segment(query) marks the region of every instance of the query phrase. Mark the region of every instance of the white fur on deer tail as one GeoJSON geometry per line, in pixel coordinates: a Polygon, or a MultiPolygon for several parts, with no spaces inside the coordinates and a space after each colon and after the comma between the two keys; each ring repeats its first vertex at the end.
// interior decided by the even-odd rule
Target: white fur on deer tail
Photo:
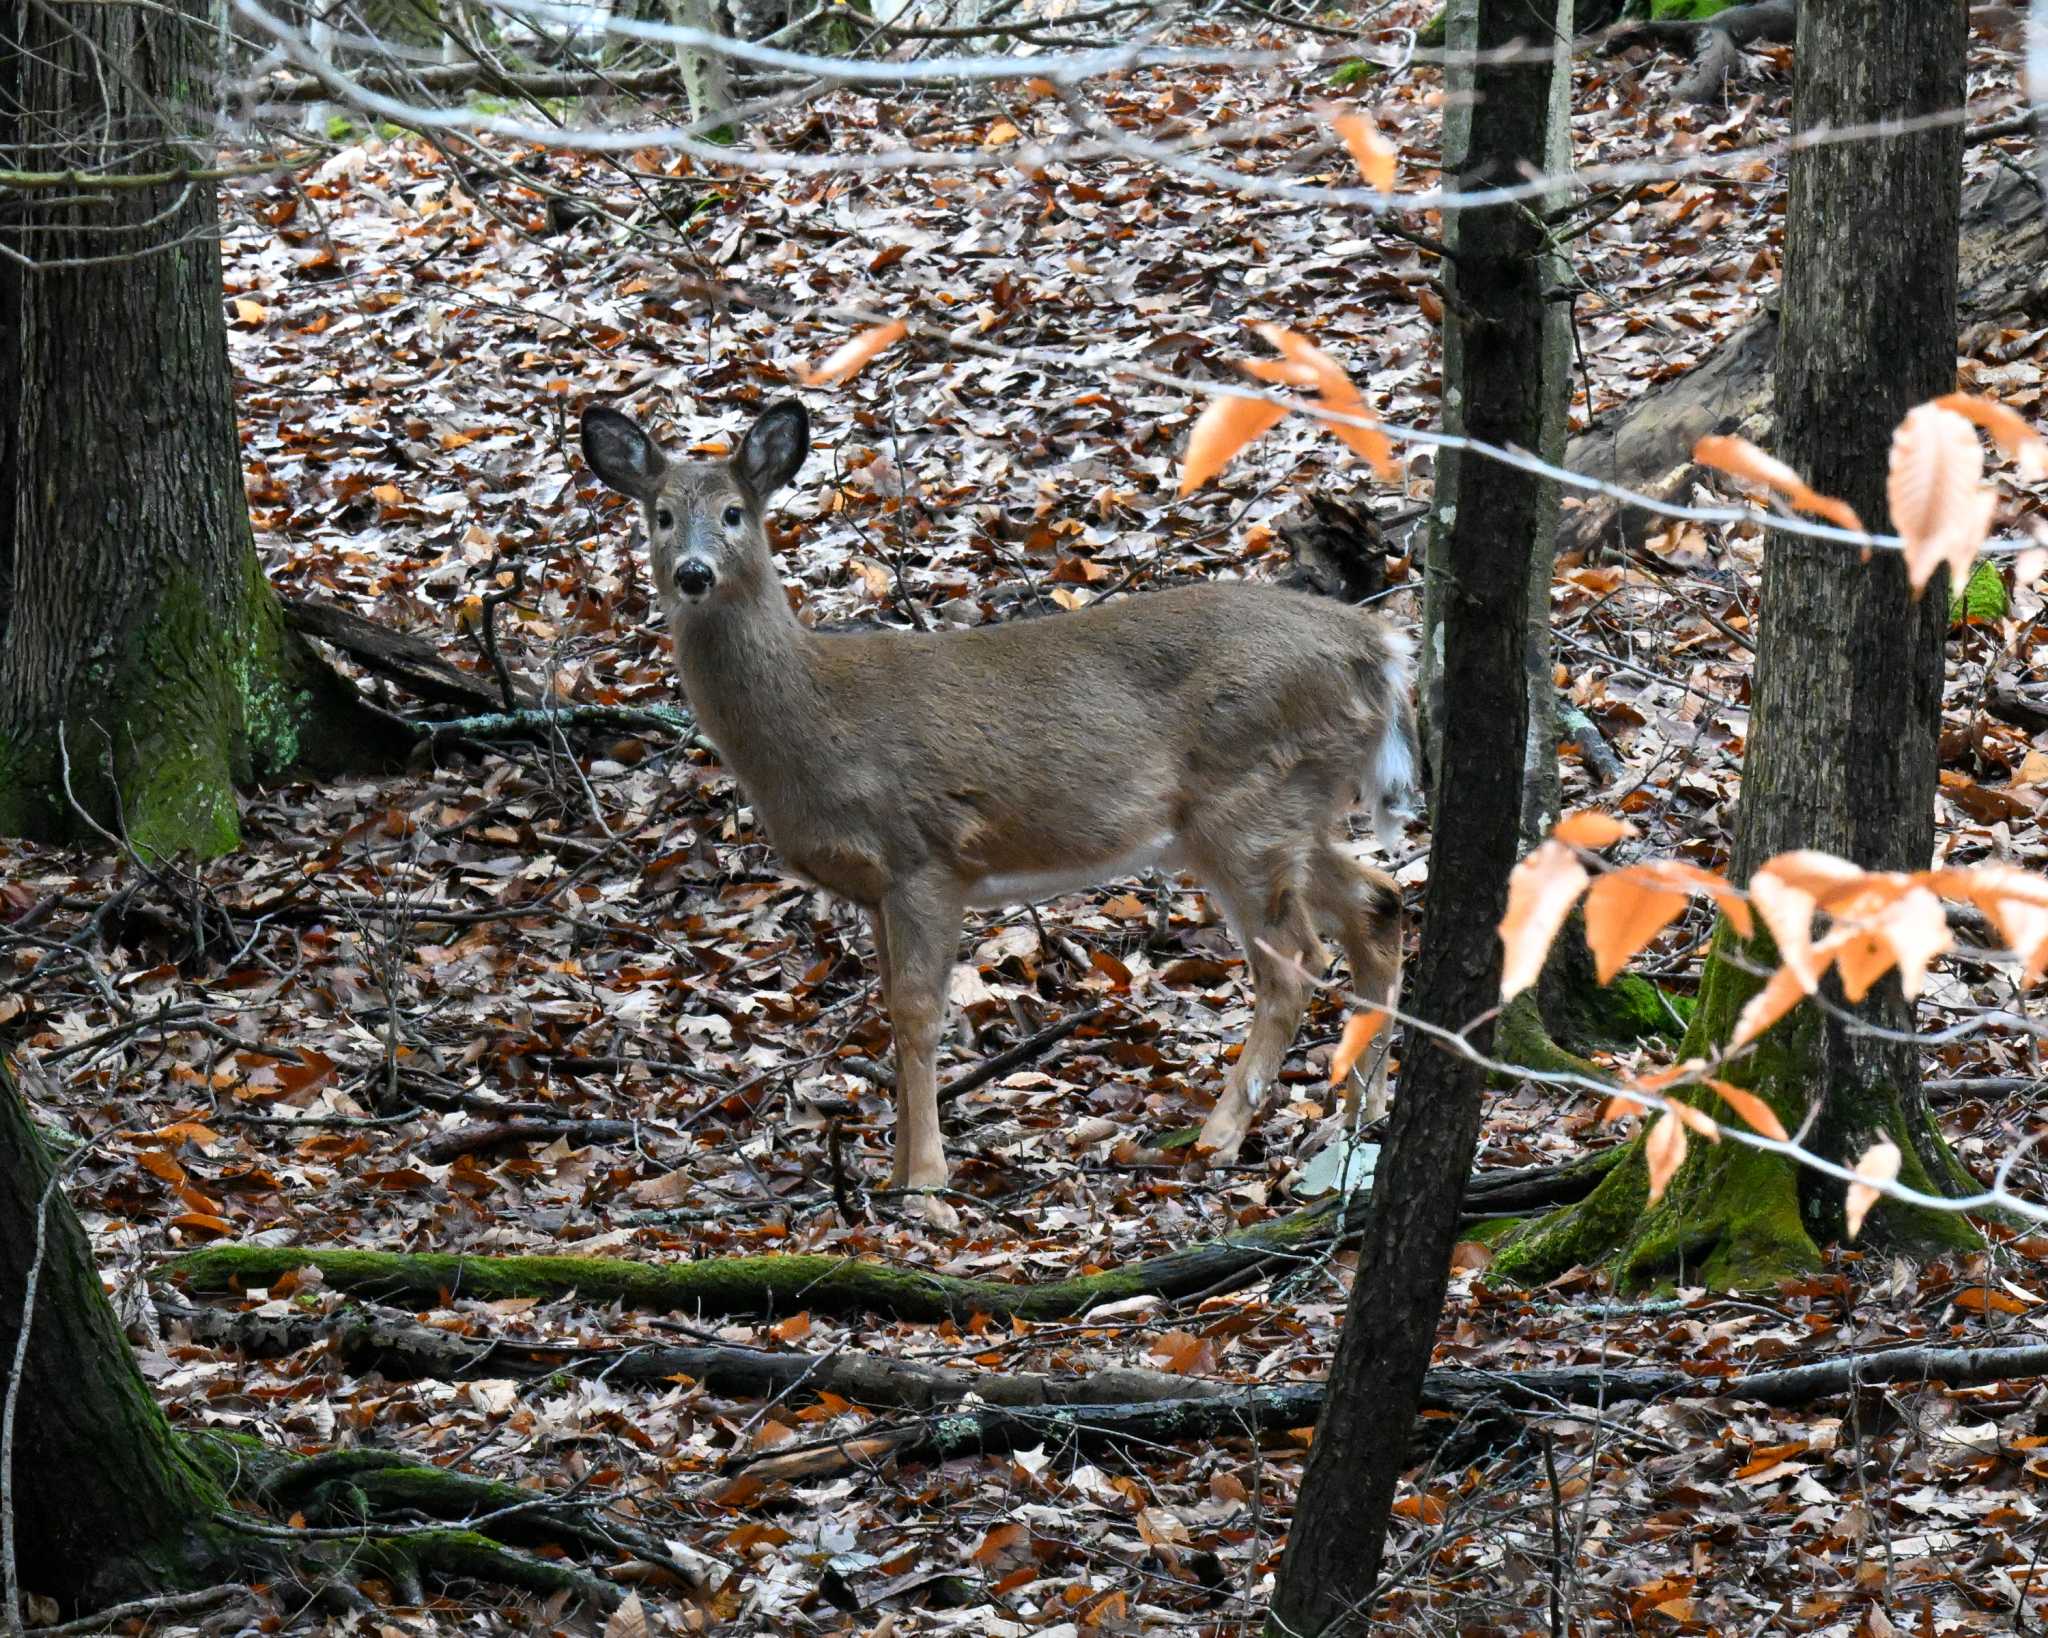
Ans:
{"type": "Polygon", "coordinates": [[[1375,827],[1382,850],[1392,859],[1404,843],[1404,825],[1420,813],[1420,770],[1419,741],[1412,699],[1409,663],[1414,650],[1403,633],[1386,632],[1389,655],[1381,668],[1386,690],[1386,713],[1372,769],[1370,795],[1375,827]]]}

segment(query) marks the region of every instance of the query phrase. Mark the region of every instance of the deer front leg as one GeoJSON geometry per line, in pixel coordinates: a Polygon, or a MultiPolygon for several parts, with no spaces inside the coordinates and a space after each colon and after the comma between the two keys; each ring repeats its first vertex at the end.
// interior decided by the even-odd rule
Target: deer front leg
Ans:
{"type": "MultiPolygon", "coordinates": [[[[949,1178],[938,1113],[936,1059],[944,1019],[948,982],[957,948],[962,906],[956,897],[922,884],[897,890],[886,899],[876,916],[885,1000],[890,1012],[897,1062],[895,1157],[891,1187],[919,1190],[942,1190],[949,1178]]],[[[938,1228],[957,1228],[956,1215],[933,1193],[924,1198],[924,1213],[938,1228]]]]}

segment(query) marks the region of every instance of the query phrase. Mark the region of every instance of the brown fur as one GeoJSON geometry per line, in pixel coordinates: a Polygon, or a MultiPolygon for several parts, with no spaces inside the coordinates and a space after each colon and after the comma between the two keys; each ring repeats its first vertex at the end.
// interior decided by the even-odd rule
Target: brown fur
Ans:
{"type": "Polygon", "coordinates": [[[947,1179],[937,1123],[935,1057],[963,907],[1128,872],[1171,837],[1170,859],[1211,889],[1246,945],[1258,992],[1253,1027],[1203,1139],[1218,1155],[1234,1156],[1258,1096],[1273,1083],[1306,1003],[1308,984],[1294,963],[1321,970],[1323,932],[1344,948],[1358,993],[1391,1002],[1399,981],[1400,895],[1389,877],[1356,864],[1345,848],[1345,820],[1389,735],[1411,735],[1401,669],[1406,647],[1374,614],[1306,594],[1246,584],[1218,584],[1139,596],[1060,615],[945,633],[813,633],[790,610],[761,525],[763,494],[788,475],[808,438],[799,410],[765,416],[730,463],[673,464],[606,411],[586,419],[585,444],[601,477],[643,501],[656,574],[688,700],[793,870],[862,906],[871,917],[899,1059],[896,1183],[930,1190],[947,1179]],[[677,587],[693,564],[716,583],[694,600],[677,587]]]}

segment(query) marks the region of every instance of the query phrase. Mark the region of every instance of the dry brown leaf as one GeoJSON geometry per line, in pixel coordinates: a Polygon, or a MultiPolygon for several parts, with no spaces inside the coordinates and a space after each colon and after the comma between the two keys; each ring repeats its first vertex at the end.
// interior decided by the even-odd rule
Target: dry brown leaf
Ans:
{"type": "Polygon", "coordinates": [[[1853,1169],[1861,1181],[1848,1185],[1845,1203],[1846,1231],[1848,1240],[1854,1241],[1858,1236],[1868,1212],[1882,1196],[1881,1188],[1874,1186],[1896,1181],[1902,1161],[1901,1151],[1888,1139],[1880,1139],[1859,1158],[1853,1169]]]}
{"type": "Polygon", "coordinates": [[[1755,1093],[1720,1079],[1710,1078],[1703,1083],[1715,1092],[1754,1130],[1764,1136],[1780,1141],[1788,1141],[1789,1135],[1771,1106],[1755,1093]]]}
{"type": "Polygon", "coordinates": [[[1685,892],[1659,884],[1653,872],[1630,868],[1604,874],[1593,881],[1587,893],[1584,908],[1587,944],[1595,959],[1597,981],[1606,984],[1639,952],[1684,912],[1689,901],[1685,892]]]}
{"type": "Polygon", "coordinates": [[[1687,1147],[1684,1124],[1667,1112],[1648,1129],[1644,1142],[1649,1184],[1648,1202],[1653,1205],[1661,1199],[1668,1184],[1684,1159],[1687,1147]]]}
{"type": "Polygon", "coordinates": [[[604,1630],[604,1638],[651,1638],[651,1628],[643,1605],[636,1591],[629,1593],[608,1618],[604,1630]]]}
{"type": "Polygon", "coordinates": [[[1386,1019],[1386,1014],[1380,1009],[1369,1008],[1355,1011],[1347,1019],[1339,1042],[1332,1056],[1330,1068],[1330,1084],[1337,1085],[1342,1083],[1378,1034],[1386,1019]]]}
{"type": "Polygon", "coordinates": [[[1594,809],[1582,809],[1566,815],[1554,826],[1551,835],[1556,839],[1569,845],[1596,850],[1639,834],[1638,828],[1627,820],[1594,809]]]}
{"type": "Polygon", "coordinates": [[[1553,840],[1544,842],[1523,859],[1510,876],[1507,908],[1498,930],[1504,947],[1501,998],[1504,1004],[1536,981],[1555,935],[1589,881],[1587,873],[1571,849],[1553,840]]]}
{"type": "Polygon", "coordinates": [[[2048,442],[2017,412],[2002,403],[1974,394],[1955,392],[1931,400],[1935,406],[1958,414],[1987,431],[2004,454],[2017,462],[2023,480],[2032,482],[2048,476],[2048,442]]]}
{"type": "Polygon", "coordinates": [[[1394,192],[1399,150],[1381,135],[1370,116],[1346,111],[1331,117],[1331,125],[1347,147],[1367,185],[1377,192],[1385,194],[1394,192]]]}
{"type": "Polygon", "coordinates": [[[1997,497],[1983,481],[1983,453],[1974,428],[1961,415],[1932,403],[1914,407],[1896,429],[1891,446],[1886,498],[1894,528],[1901,538],[1909,582],[1917,598],[1939,566],[1949,567],[1952,588],[1965,585],[1977,553],[1988,536],[1997,497]]]}
{"type": "Polygon", "coordinates": [[[1233,394],[1214,398],[1197,420],[1189,436],[1179,493],[1185,496],[1221,472],[1240,451],[1261,436],[1289,412],[1281,405],[1233,394]]]}
{"type": "Polygon", "coordinates": [[[841,384],[849,380],[877,355],[907,335],[907,323],[900,320],[870,327],[846,341],[804,378],[807,385],[814,386],[841,384]]]}

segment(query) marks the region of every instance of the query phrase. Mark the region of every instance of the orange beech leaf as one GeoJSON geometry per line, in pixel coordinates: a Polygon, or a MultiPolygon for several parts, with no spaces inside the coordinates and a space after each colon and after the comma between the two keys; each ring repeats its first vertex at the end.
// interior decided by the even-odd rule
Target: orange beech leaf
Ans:
{"type": "Polygon", "coordinates": [[[1974,428],[1961,415],[1934,404],[1922,404],[1908,413],[1893,435],[1886,496],[1894,528],[1901,537],[1909,582],[1916,597],[1924,590],[1936,568],[1947,565],[1953,588],[1965,585],[1977,552],[1988,536],[1997,497],[1983,482],[1983,453],[1974,428]]]}
{"type": "Polygon", "coordinates": [[[907,324],[901,320],[870,327],[846,341],[805,377],[805,384],[813,386],[841,384],[850,379],[877,355],[907,335],[907,324]]]}
{"type": "Polygon", "coordinates": [[[1769,455],[1746,439],[1730,435],[1710,435],[1697,440],[1693,450],[1694,461],[1778,492],[1792,508],[1820,516],[1846,529],[1864,533],[1860,518],[1845,501],[1815,492],[1791,467],[1769,455]]]}
{"type": "Polygon", "coordinates": [[[1358,113],[1341,113],[1333,116],[1330,123],[1347,147],[1367,185],[1377,192],[1384,194],[1394,192],[1398,150],[1382,135],[1369,117],[1358,113]]]}
{"type": "Polygon", "coordinates": [[[1708,435],[1696,441],[1693,451],[1694,461],[1782,493],[1805,488],[1804,480],[1787,464],[1769,455],[1747,439],[1731,435],[1708,435]]]}
{"type": "Polygon", "coordinates": [[[1897,1179],[1902,1160],[1901,1151],[1888,1139],[1881,1139],[1862,1155],[1853,1169],[1861,1180],[1848,1186],[1845,1203],[1846,1233],[1851,1242],[1857,1238],[1868,1211],[1881,1198],[1882,1190],[1874,1185],[1889,1183],[1897,1179]]]}
{"type": "Polygon", "coordinates": [[[1685,1157],[1687,1145],[1684,1125],[1668,1111],[1648,1129],[1644,1144],[1649,1180],[1648,1201],[1653,1205],[1661,1199],[1666,1187],[1685,1157]]]}
{"type": "Polygon", "coordinates": [[[1781,1141],[1788,1141],[1789,1135],[1771,1106],[1755,1093],[1719,1079],[1710,1078],[1704,1083],[1721,1097],[1752,1129],[1764,1136],[1781,1141]]]}
{"type": "Polygon", "coordinates": [[[1346,422],[1327,421],[1328,428],[1356,454],[1367,461],[1382,482],[1393,484],[1400,480],[1400,469],[1391,441],[1380,428],[1359,394],[1347,381],[1342,393],[1324,392],[1324,403],[1332,412],[1354,418],[1346,422]],[[1354,421],[1366,421],[1370,425],[1356,425],[1354,421]]]}
{"type": "Polygon", "coordinates": [[[1604,1104],[1600,1118],[1602,1122],[1610,1124],[1645,1112],[1648,1106],[1624,1094],[1614,1094],[1604,1104]]]}
{"type": "Polygon", "coordinates": [[[1288,413],[1283,406],[1256,399],[1227,394],[1213,399],[1198,418],[1189,436],[1179,494],[1188,494],[1221,472],[1235,455],[1266,432],[1288,413]]]}
{"type": "Polygon", "coordinates": [[[1381,1009],[1363,1009],[1350,1014],[1330,1064],[1330,1084],[1334,1086],[1343,1082],[1375,1038],[1386,1021],[1386,1015],[1381,1009]]]}
{"type": "Polygon", "coordinates": [[[1606,985],[1628,962],[1685,911],[1689,901],[1685,892],[1654,884],[1647,873],[1626,869],[1605,874],[1593,881],[1586,895],[1584,912],[1587,944],[1595,959],[1597,981],[1606,985]]]}
{"type": "Polygon", "coordinates": [[[1754,873],[1749,884],[1750,901],[1776,944],[1783,964],[1781,971],[1789,972],[1807,993],[1814,992],[1824,967],[1817,962],[1812,949],[1812,925],[1817,906],[1813,895],[1776,874],[1768,864],[1754,873]]]}
{"type": "Polygon", "coordinates": [[[1629,821],[1592,809],[1583,809],[1564,816],[1552,830],[1552,837],[1569,845],[1597,850],[1639,834],[1638,828],[1629,821]]]}
{"type": "Polygon", "coordinates": [[[1510,876],[1507,909],[1498,929],[1504,948],[1501,989],[1503,1004],[1536,982],[1554,937],[1590,878],[1572,850],[1557,841],[1545,841],[1524,858],[1510,876]]]}
{"type": "Polygon", "coordinates": [[[1306,364],[1283,358],[1279,359],[1256,359],[1239,361],[1238,367],[1258,379],[1276,385],[1312,388],[1319,384],[1320,378],[1315,369],[1306,364]]]}
{"type": "Polygon", "coordinates": [[[1682,1123],[1714,1143],[1720,1143],[1720,1129],[1717,1123],[1700,1108],[1675,1098],[1669,1105],[1669,1113],[1676,1116],[1682,1123]]]}
{"type": "Polygon", "coordinates": [[[1960,415],[1988,432],[2003,453],[2017,462],[2023,479],[2032,483],[2048,475],[2048,442],[2017,412],[2002,403],[1974,394],[1955,392],[1931,400],[1935,406],[1960,415]]]}
{"type": "Polygon", "coordinates": [[[2011,865],[1993,863],[1966,868],[1950,868],[1924,873],[1915,879],[1936,892],[1970,902],[1983,911],[1993,922],[2007,946],[2022,957],[2025,983],[2034,983],[2048,967],[2048,880],[2011,865]]]}
{"type": "Polygon", "coordinates": [[[1809,992],[1797,973],[1787,966],[1781,966],[1749,1001],[1738,1016],[1729,1044],[1730,1052],[1740,1050],[1775,1024],[1809,992]]]}
{"type": "Polygon", "coordinates": [[[1383,482],[1398,482],[1399,470],[1391,444],[1340,363],[1331,355],[1289,328],[1268,322],[1253,325],[1254,332],[1283,355],[1281,361],[1261,361],[1267,368],[1253,371],[1264,379],[1315,386],[1324,407],[1335,413],[1373,424],[1361,426],[1343,422],[1325,422],[1329,429],[1354,452],[1369,462],[1383,482]]]}
{"type": "Polygon", "coordinates": [[[1646,1091],[1660,1091],[1672,1085],[1691,1080],[1707,1067],[1706,1060],[1699,1058],[1692,1058],[1643,1075],[1628,1077],[1628,1085],[1646,1091]]]}
{"type": "MultiPolygon", "coordinates": [[[[1759,868],[1813,897],[1820,909],[1832,912],[1885,879],[1856,865],[1819,850],[1799,849],[1776,855],[1759,868]]],[[[1889,890],[1894,894],[1911,884],[1900,876],[1889,890]]]]}
{"type": "Polygon", "coordinates": [[[1936,896],[1923,888],[1909,888],[1881,911],[1876,921],[1892,950],[1899,969],[1902,991],[1908,999],[1917,998],[1923,989],[1927,972],[1933,960],[1950,949],[1953,943],[1945,912],[1936,896]]]}

